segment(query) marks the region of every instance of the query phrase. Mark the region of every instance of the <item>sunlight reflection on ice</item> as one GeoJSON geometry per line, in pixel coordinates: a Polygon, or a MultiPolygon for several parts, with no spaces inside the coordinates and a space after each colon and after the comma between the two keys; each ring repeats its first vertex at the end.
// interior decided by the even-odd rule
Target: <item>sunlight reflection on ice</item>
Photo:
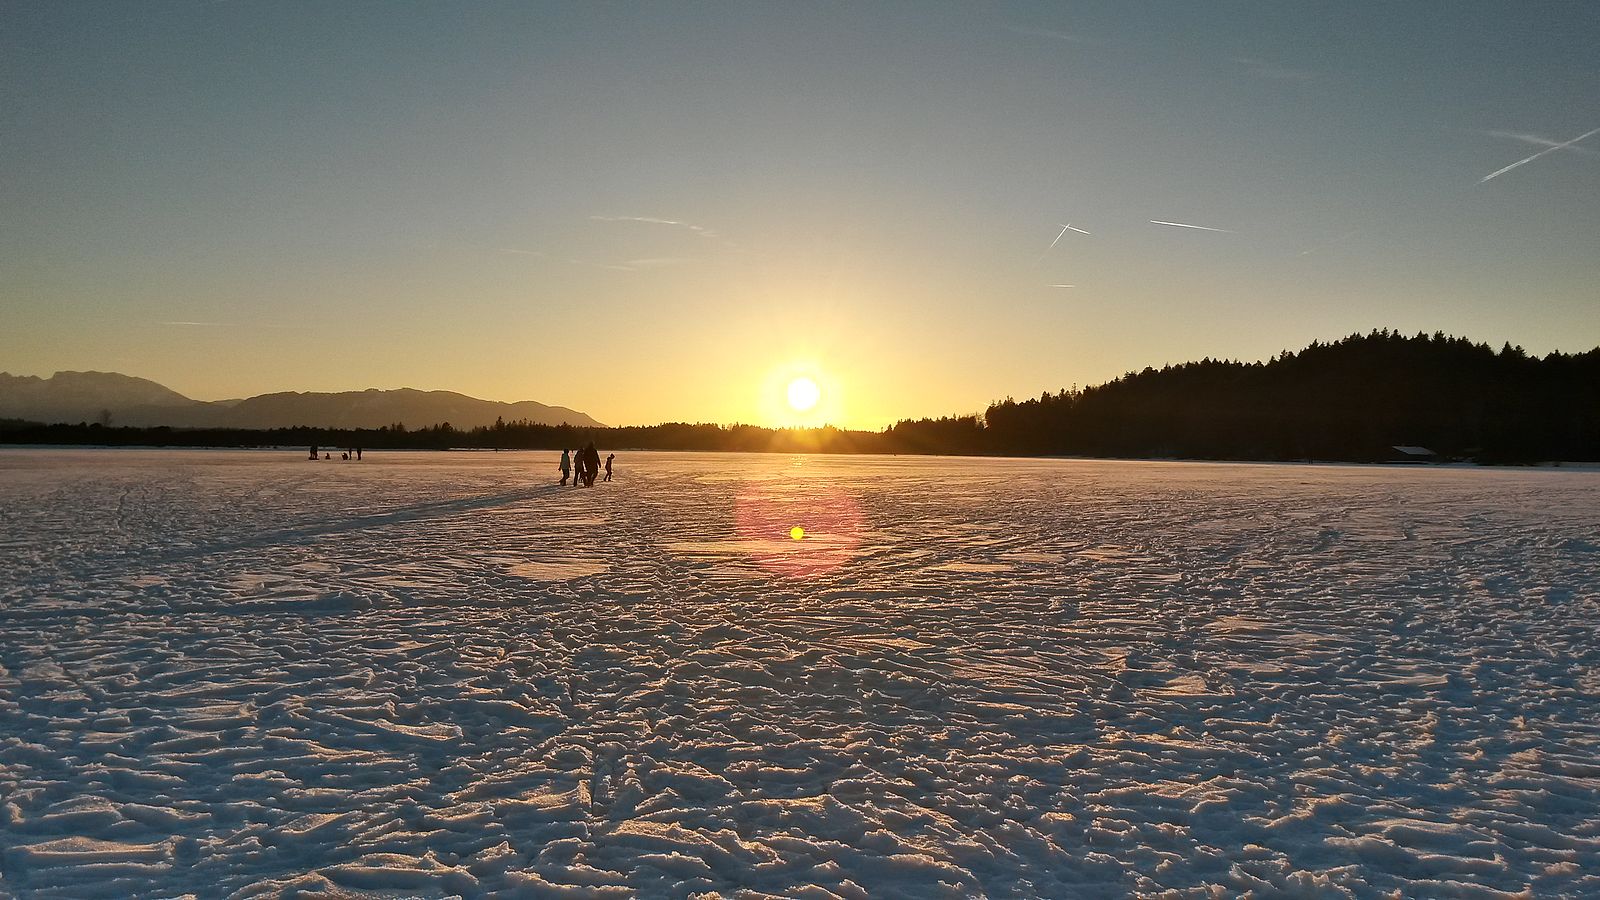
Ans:
{"type": "Polygon", "coordinates": [[[563,581],[604,573],[609,567],[604,562],[585,560],[564,560],[520,563],[509,567],[508,571],[511,575],[532,580],[549,581],[563,581]]]}
{"type": "Polygon", "coordinates": [[[1013,567],[1008,565],[995,563],[977,563],[951,562],[932,567],[934,570],[941,571],[979,573],[990,573],[1010,571],[1013,567]]]}

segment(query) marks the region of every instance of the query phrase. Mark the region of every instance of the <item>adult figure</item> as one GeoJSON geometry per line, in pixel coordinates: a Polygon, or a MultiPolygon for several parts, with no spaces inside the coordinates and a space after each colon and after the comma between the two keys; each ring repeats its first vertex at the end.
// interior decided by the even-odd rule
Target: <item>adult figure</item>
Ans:
{"type": "Polygon", "coordinates": [[[571,473],[572,463],[569,450],[563,448],[558,467],[561,474],[560,485],[565,486],[571,473]]]}
{"type": "Polygon", "coordinates": [[[594,444],[591,440],[585,447],[583,451],[585,478],[585,487],[592,487],[599,470],[599,456],[594,444]]]}
{"type": "Polygon", "coordinates": [[[612,479],[612,469],[614,457],[614,454],[608,454],[604,463],[605,472],[604,481],[609,483],[612,479]]]}

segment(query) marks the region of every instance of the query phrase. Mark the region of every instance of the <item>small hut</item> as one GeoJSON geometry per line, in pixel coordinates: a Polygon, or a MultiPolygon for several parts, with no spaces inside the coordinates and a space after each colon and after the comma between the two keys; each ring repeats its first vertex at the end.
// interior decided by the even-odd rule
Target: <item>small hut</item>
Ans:
{"type": "Polygon", "coordinates": [[[1437,453],[1425,447],[1406,445],[1395,445],[1391,447],[1393,454],[1390,461],[1406,463],[1423,463],[1437,461],[1437,453]]]}

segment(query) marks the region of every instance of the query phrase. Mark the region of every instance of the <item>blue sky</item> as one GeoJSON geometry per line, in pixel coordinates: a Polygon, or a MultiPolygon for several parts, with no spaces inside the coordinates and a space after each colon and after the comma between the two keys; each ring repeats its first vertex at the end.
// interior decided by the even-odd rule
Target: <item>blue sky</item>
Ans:
{"type": "Polygon", "coordinates": [[[275,391],[410,386],[573,405],[609,422],[785,420],[772,386],[800,372],[825,384],[824,418],[871,428],[902,417],[976,411],[995,398],[1105,380],[1128,370],[1208,356],[1252,359],[1371,327],[1450,332],[1542,352],[1600,346],[1600,136],[1550,149],[1600,126],[1600,6],[1579,3],[531,4],[9,3],[0,14],[0,309],[0,368],[23,375],[92,368],[142,375],[203,399],[275,391]],[[1551,152],[1487,181],[1484,176],[1548,148],[1551,152]]]}

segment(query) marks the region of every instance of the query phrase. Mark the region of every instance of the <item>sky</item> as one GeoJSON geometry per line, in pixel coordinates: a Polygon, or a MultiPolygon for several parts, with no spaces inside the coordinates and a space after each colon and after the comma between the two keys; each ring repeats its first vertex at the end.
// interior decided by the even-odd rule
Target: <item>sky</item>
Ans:
{"type": "Polygon", "coordinates": [[[1600,97],[1600,4],[1565,2],[560,3],[9,2],[0,7],[0,369],[19,375],[95,369],[146,377],[200,400],[280,391],[413,387],[571,406],[612,425],[688,421],[881,427],[902,418],[979,412],[993,400],[1102,382],[1128,371],[1206,357],[1251,360],[1373,328],[1449,333],[1541,353],[1600,347],[1600,133],[1600,97]],[[783,400],[797,376],[820,385],[822,402],[802,415],[783,400]]]}

